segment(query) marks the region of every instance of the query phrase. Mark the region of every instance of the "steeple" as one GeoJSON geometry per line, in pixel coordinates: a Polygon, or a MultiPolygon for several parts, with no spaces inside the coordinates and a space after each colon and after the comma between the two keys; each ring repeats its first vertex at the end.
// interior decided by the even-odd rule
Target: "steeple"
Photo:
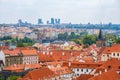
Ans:
{"type": "Polygon", "coordinates": [[[103,40],[102,32],[102,28],[101,30],[100,28],[98,38],[96,39],[100,40],[103,40]]]}
{"type": "Polygon", "coordinates": [[[102,29],[100,29],[98,37],[96,41],[96,46],[99,47],[104,47],[105,45],[105,39],[103,39],[102,33],[102,29]]]}

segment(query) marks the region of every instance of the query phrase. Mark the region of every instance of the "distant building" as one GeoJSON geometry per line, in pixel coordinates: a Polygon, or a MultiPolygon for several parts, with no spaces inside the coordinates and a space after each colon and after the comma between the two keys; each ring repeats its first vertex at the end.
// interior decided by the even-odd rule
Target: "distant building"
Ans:
{"type": "Polygon", "coordinates": [[[4,53],[4,58],[3,62],[5,59],[5,66],[15,65],[18,64],[22,64],[22,56],[20,52],[20,50],[10,49],[12,50],[9,49],[1,51],[1,53],[4,53]]]}
{"type": "Polygon", "coordinates": [[[39,18],[38,20],[38,24],[43,24],[42,19],[39,18]]]}
{"type": "Polygon", "coordinates": [[[18,22],[18,26],[21,26],[22,24],[23,23],[21,19],[19,19],[18,22]]]}
{"type": "Polygon", "coordinates": [[[51,18],[51,24],[54,24],[55,23],[54,18],[51,18]]]}
{"type": "Polygon", "coordinates": [[[46,24],[50,24],[48,19],[46,22],[46,24]]]}
{"type": "Polygon", "coordinates": [[[55,24],[60,24],[60,19],[55,19],[55,24]]]}
{"type": "Polygon", "coordinates": [[[23,62],[21,63],[26,64],[37,64],[38,62],[38,58],[37,51],[35,50],[21,50],[22,56],[23,54],[22,60],[23,62]]]}

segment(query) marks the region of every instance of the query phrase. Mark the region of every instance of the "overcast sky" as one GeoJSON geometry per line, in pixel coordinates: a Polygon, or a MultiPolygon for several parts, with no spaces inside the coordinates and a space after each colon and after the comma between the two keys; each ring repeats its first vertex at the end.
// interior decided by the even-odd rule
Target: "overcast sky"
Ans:
{"type": "Polygon", "coordinates": [[[99,22],[107,23],[111,22],[114,23],[120,23],[120,0],[0,0],[0,23],[15,23],[19,20],[17,19],[23,19],[21,20],[30,22],[34,23],[37,23],[37,19],[40,18],[42,18],[44,23],[46,20],[50,20],[51,17],[58,18],[62,19],[61,20],[61,22],[66,23],[72,22],[73,23],[89,23],[87,22],[94,23],[101,23],[99,22]]]}

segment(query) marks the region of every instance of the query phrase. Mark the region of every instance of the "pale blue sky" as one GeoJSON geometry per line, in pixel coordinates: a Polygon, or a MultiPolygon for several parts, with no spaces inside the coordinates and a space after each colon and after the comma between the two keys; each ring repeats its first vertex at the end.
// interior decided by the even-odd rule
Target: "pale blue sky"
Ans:
{"type": "Polygon", "coordinates": [[[16,23],[18,19],[23,19],[21,20],[30,22],[34,23],[37,23],[37,19],[40,18],[42,18],[44,23],[46,20],[50,20],[51,17],[60,18],[61,18],[61,22],[66,23],[70,22],[75,23],[89,23],[87,22],[94,23],[101,23],[99,22],[108,23],[110,22],[115,23],[120,23],[120,0],[0,0],[0,23],[16,23]]]}

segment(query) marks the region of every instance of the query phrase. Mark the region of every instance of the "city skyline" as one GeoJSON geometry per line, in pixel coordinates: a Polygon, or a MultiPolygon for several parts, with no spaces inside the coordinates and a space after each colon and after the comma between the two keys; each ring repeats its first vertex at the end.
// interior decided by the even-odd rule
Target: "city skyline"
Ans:
{"type": "Polygon", "coordinates": [[[42,19],[45,24],[46,22],[46,21],[53,17],[54,18],[59,18],[61,19],[61,23],[70,23],[68,22],[77,23],[89,23],[87,22],[94,23],[101,23],[99,22],[106,23],[110,23],[108,22],[116,23],[120,23],[120,1],[118,0],[48,0],[50,1],[46,0],[0,0],[0,10],[1,8],[0,15],[0,23],[15,23],[19,20],[17,19],[22,19],[24,21],[28,21],[28,22],[37,24],[38,17],[42,19]]]}

